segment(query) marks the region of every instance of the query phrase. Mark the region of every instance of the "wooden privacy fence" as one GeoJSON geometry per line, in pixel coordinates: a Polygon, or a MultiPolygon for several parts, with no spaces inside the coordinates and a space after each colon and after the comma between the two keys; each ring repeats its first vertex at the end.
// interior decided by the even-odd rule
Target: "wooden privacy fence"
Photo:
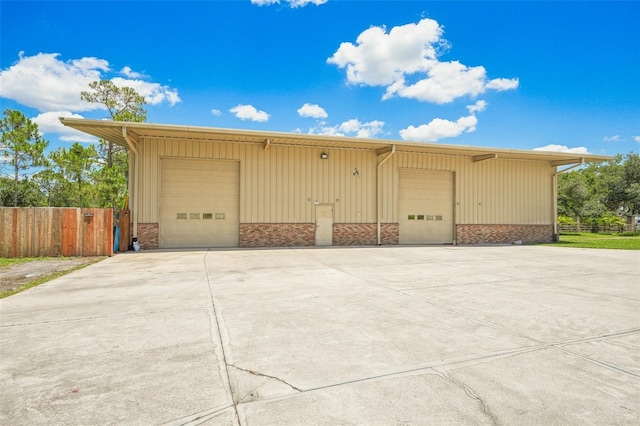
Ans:
{"type": "Polygon", "coordinates": [[[0,257],[73,256],[111,256],[113,252],[113,209],[47,208],[34,207],[29,208],[0,207],[0,257]]]}

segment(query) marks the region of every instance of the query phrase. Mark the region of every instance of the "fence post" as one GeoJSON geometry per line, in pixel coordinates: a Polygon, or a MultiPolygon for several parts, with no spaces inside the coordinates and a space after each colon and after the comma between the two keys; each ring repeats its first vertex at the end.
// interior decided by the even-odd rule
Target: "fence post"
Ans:
{"type": "Polygon", "coordinates": [[[119,211],[119,231],[120,229],[119,250],[121,252],[127,252],[130,240],[130,211],[127,209],[119,211]]]}

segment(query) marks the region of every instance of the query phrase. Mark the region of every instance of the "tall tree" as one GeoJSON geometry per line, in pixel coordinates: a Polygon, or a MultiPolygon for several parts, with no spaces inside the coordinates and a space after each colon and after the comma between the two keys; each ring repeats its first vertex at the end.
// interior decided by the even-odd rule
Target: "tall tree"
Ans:
{"type": "Polygon", "coordinates": [[[14,207],[18,207],[20,172],[30,168],[45,165],[47,162],[43,152],[49,143],[39,135],[37,123],[34,123],[21,112],[16,110],[5,109],[1,125],[2,136],[1,137],[0,148],[3,157],[8,161],[5,162],[12,167],[14,183],[14,195],[13,200],[14,207]]]}
{"type": "Polygon", "coordinates": [[[56,194],[58,191],[59,183],[60,179],[57,173],[55,172],[50,167],[35,173],[32,177],[32,181],[39,189],[45,198],[47,207],[58,206],[63,206],[61,204],[56,203],[56,194]]]}
{"type": "Polygon", "coordinates": [[[592,186],[589,185],[589,181],[584,172],[575,171],[559,175],[558,188],[558,213],[565,216],[574,217],[579,223],[585,219],[595,219],[605,212],[605,208],[604,204],[600,202],[598,195],[592,186]]]}
{"type": "MultiPolygon", "coordinates": [[[[104,105],[113,121],[140,122],[146,121],[146,111],[144,107],[146,103],[144,97],[139,94],[131,87],[118,87],[110,80],[100,80],[92,82],[89,86],[93,90],[81,92],[81,99],[88,102],[97,103],[104,105]]],[[[124,150],[124,148],[118,149],[112,142],[108,141],[105,143],[104,154],[108,167],[113,167],[113,158],[115,150],[124,150]]]]}
{"type": "MultiPolygon", "coordinates": [[[[25,176],[18,182],[18,206],[23,207],[39,207],[47,205],[45,196],[41,191],[39,187],[33,180],[25,176]]],[[[8,205],[9,206],[14,204],[14,184],[13,179],[9,178],[0,177],[0,206],[8,205]]]]}
{"type": "MultiPolygon", "coordinates": [[[[131,87],[119,87],[109,80],[101,80],[90,83],[90,90],[81,92],[81,99],[88,102],[102,104],[109,113],[109,118],[115,121],[138,122],[146,121],[145,99],[131,87]]],[[[100,154],[106,166],[96,172],[95,176],[98,187],[100,206],[105,207],[116,207],[121,201],[126,193],[128,174],[128,149],[115,145],[110,141],[100,140],[100,154]]]]}
{"type": "Polygon", "coordinates": [[[558,213],[580,220],[587,220],[593,222],[605,216],[623,216],[640,214],[640,155],[633,153],[618,155],[610,162],[592,163],[583,168],[559,175],[558,186],[558,213]]]}
{"type": "Polygon", "coordinates": [[[81,207],[89,207],[94,205],[92,194],[92,177],[97,159],[98,153],[94,145],[90,145],[85,147],[76,142],[68,149],[63,147],[51,153],[50,157],[55,167],[56,174],[69,190],[65,191],[69,196],[68,199],[74,206],[81,207]]]}
{"type": "Polygon", "coordinates": [[[625,191],[627,203],[626,206],[631,214],[640,215],[640,155],[633,153],[627,155],[623,168],[623,176],[626,183],[626,187],[625,191]]]}

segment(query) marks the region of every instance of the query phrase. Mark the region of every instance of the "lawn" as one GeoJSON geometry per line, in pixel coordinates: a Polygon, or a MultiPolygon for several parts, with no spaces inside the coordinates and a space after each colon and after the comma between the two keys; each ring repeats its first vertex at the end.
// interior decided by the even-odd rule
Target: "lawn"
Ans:
{"type": "Polygon", "coordinates": [[[0,299],[23,291],[94,263],[104,259],[104,257],[39,257],[37,258],[0,258],[0,299]]]}
{"type": "Polygon", "coordinates": [[[560,241],[549,245],[568,247],[585,248],[615,249],[632,250],[640,250],[640,235],[629,235],[594,233],[562,233],[560,236],[560,241]]]}
{"type": "Polygon", "coordinates": [[[36,260],[36,258],[8,258],[0,257],[0,268],[6,267],[17,264],[24,263],[36,260]]]}

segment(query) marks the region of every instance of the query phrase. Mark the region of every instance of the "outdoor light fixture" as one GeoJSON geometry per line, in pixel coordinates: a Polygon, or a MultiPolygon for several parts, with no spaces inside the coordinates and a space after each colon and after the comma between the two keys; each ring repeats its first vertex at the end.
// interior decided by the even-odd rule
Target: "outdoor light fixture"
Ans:
{"type": "Polygon", "coordinates": [[[321,153],[320,158],[323,159],[328,159],[328,154],[326,153],[321,153]]]}

